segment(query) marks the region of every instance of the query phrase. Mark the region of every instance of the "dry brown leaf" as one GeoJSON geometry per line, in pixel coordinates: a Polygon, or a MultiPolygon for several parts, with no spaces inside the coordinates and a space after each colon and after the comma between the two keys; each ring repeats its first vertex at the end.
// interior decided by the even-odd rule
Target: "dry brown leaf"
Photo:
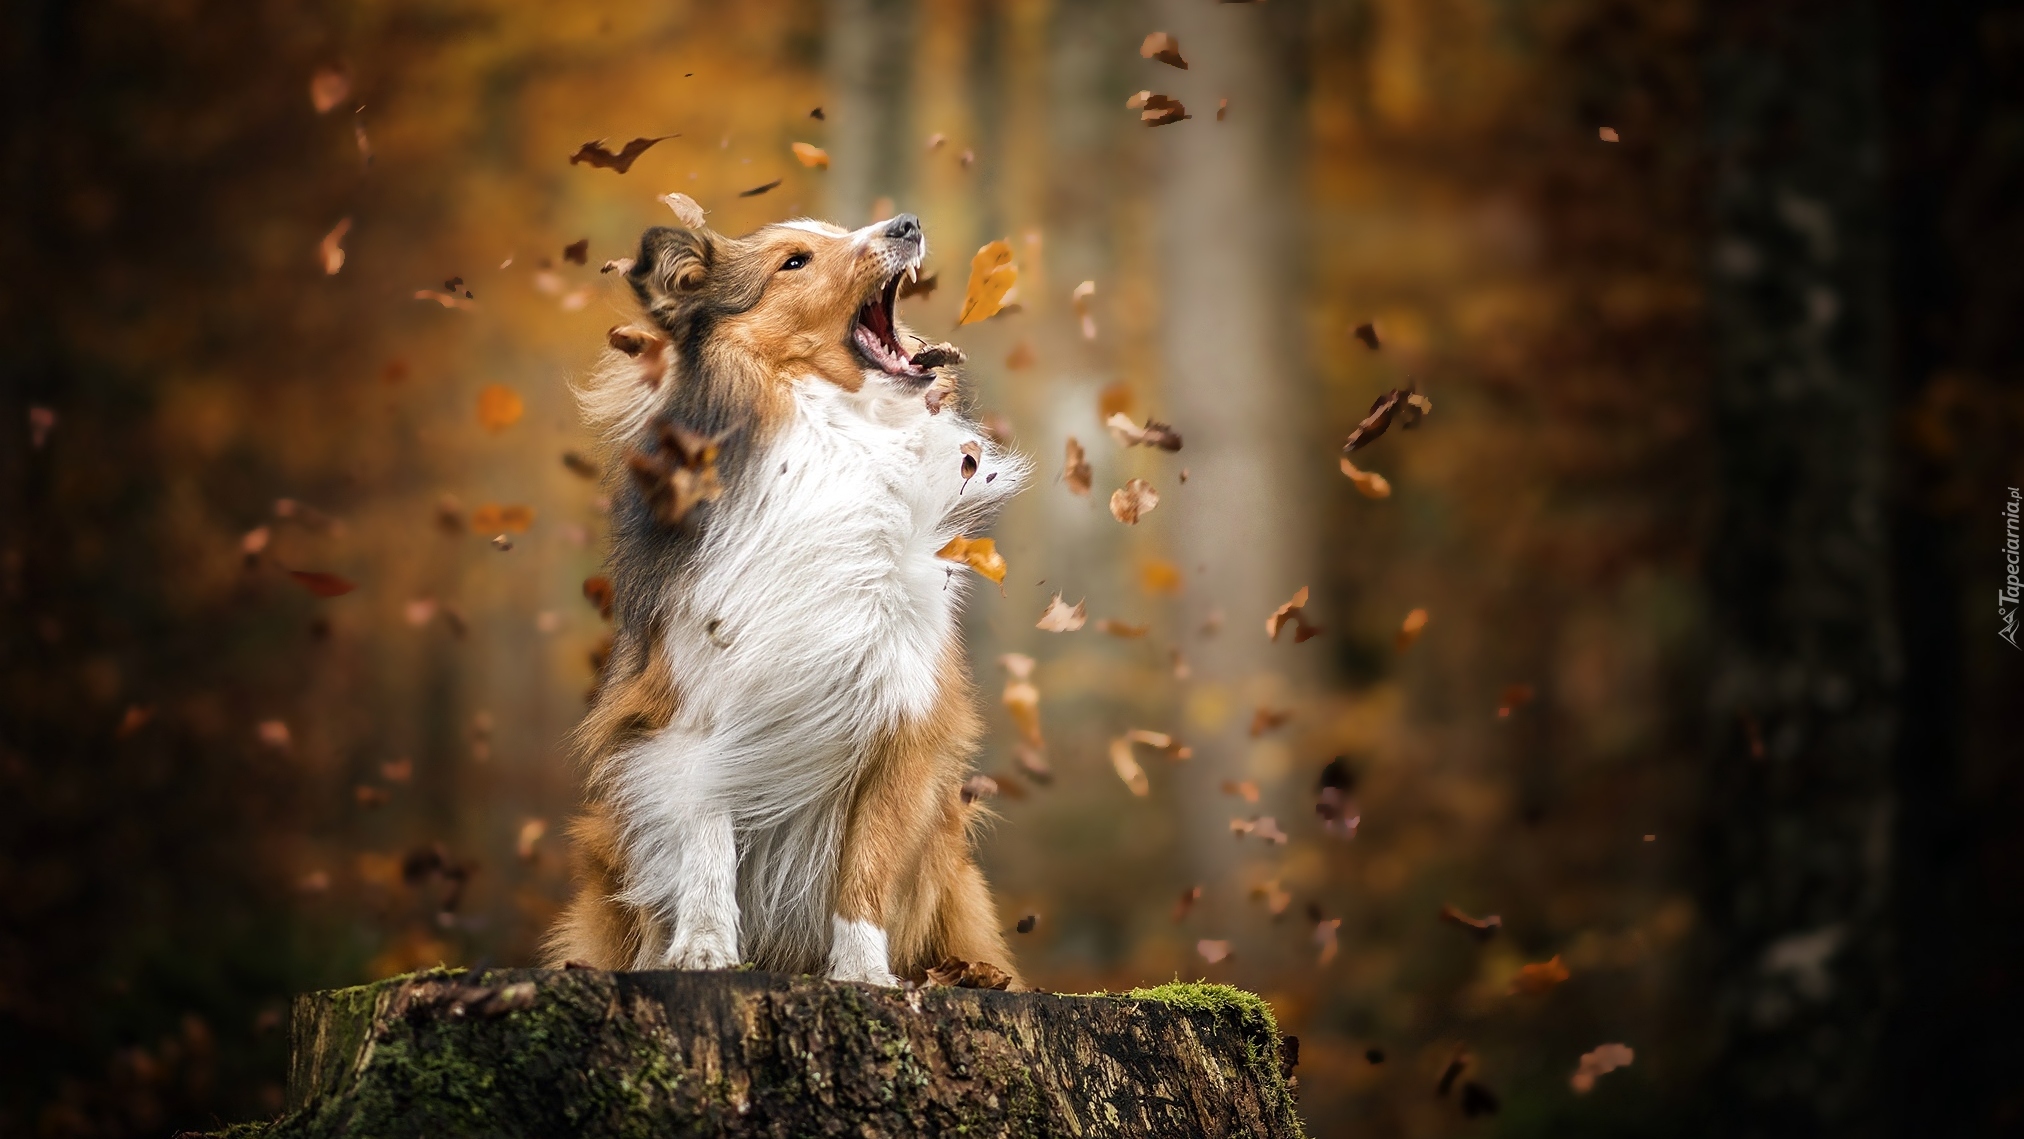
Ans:
{"type": "Polygon", "coordinates": [[[706,437],[666,421],[656,429],[657,450],[650,454],[631,448],[625,458],[627,469],[660,524],[673,527],[682,524],[697,505],[715,500],[723,493],[715,465],[720,452],[721,438],[706,437]]]}
{"type": "Polygon", "coordinates": [[[1094,280],[1086,280],[1078,285],[1071,293],[1071,304],[1078,318],[1081,334],[1085,340],[1094,341],[1098,332],[1090,302],[1096,291],[1094,280]]]}
{"type": "Polygon", "coordinates": [[[1361,494],[1370,499],[1387,499],[1392,493],[1391,486],[1386,478],[1378,473],[1364,471],[1355,466],[1346,454],[1339,459],[1341,472],[1350,479],[1361,494]]]}
{"type": "Polygon", "coordinates": [[[1002,990],[1009,986],[1010,976],[987,962],[969,962],[951,958],[925,971],[930,984],[968,988],[1002,990]]]}
{"type": "Polygon", "coordinates": [[[769,192],[784,183],[784,178],[777,178],[769,182],[738,192],[737,196],[741,198],[747,198],[759,196],[769,192]]]}
{"type": "Polygon", "coordinates": [[[337,574],[319,571],[288,570],[290,577],[310,593],[322,598],[332,598],[348,594],[357,588],[355,583],[337,574]]]}
{"type": "Polygon", "coordinates": [[[1000,792],[1000,784],[990,776],[976,773],[964,782],[959,791],[960,801],[966,805],[994,797],[1000,792]]]}
{"type": "Polygon", "coordinates": [[[446,309],[475,310],[477,306],[472,299],[458,296],[450,292],[428,289],[420,289],[413,293],[413,299],[434,301],[446,309]]]}
{"type": "Polygon", "coordinates": [[[155,711],[152,707],[135,704],[127,707],[115,732],[116,739],[128,739],[141,730],[153,717],[155,711]]]}
{"type": "Polygon", "coordinates": [[[1577,1069],[1570,1078],[1570,1087],[1578,1094],[1584,1094],[1592,1090],[1598,1077],[1603,1074],[1632,1065],[1634,1058],[1634,1050],[1622,1043],[1606,1043],[1580,1056],[1577,1069]]]}
{"type": "Polygon", "coordinates": [[[932,152],[946,144],[947,136],[939,131],[928,136],[925,142],[925,149],[932,152]]]}
{"type": "Polygon", "coordinates": [[[1251,888],[1250,898],[1265,902],[1269,913],[1276,918],[1284,913],[1291,903],[1292,895],[1283,889],[1279,879],[1270,879],[1251,888]]]}
{"type": "Polygon", "coordinates": [[[341,270],[346,260],[346,252],[342,244],[353,223],[351,217],[344,217],[319,242],[319,256],[326,275],[335,275],[341,270]]]}
{"type": "Polygon", "coordinates": [[[354,786],[354,795],[356,803],[363,808],[376,808],[389,802],[391,797],[384,789],[365,784],[359,784],[354,786]]]}
{"type": "Polygon", "coordinates": [[[1159,495],[1144,479],[1132,478],[1121,488],[1113,492],[1110,501],[1110,510],[1116,520],[1132,526],[1158,505],[1159,495]]]}
{"type": "Polygon", "coordinates": [[[1357,339],[1364,343],[1369,350],[1376,351],[1381,347],[1379,337],[1373,323],[1365,322],[1355,327],[1353,334],[1357,339]]]}
{"type": "Polygon", "coordinates": [[[1255,739],[1283,725],[1290,720],[1293,714],[1292,710],[1276,710],[1260,704],[1254,711],[1249,730],[1250,737],[1255,739]]]}
{"type": "Polygon", "coordinates": [[[1493,915],[1478,919],[1470,916],[1451,904],[1444,904],[1439,915],[1441,920],[1455,924],[1469,931],[1478,941],[1487,941],[1494,937],[1502,925],[1501,916],[1493,915]]]}
{"type": "Polygon", "coordinates": [[[1018,274],[1016,266],[1012,264],[1013,252],[1009,241],[1000,239],[984,244],[973,257],[970,273],[957,323],[959,327],[989,318],[1000,311],[1017,281],[1018,274]]]}
{"type": "Polygon", "coordinates": [[[1215,118],[1219,122],[1225,121],[1227,116],[1229,102],[1227,98],[1219,98],[1217,110],[1215,118]]]}
{"type": "Polygon", "coordinates": [[[382,777],[389,782],[399,784],[407,784],[411,780],[413,772],[413,762],[411,758],[403,757],[397,760],[382,762],[381,767],[382,777]]]}
{"type": "Polygon", "coordinates": [[[977,473],[981,459],[981,444],[973,440],[964,443],[959,448],[961,458],[959,464],[959,473],[965,484],[977,473]]]}
{"type": "Polygon", "coordinates": [[[966,564],[981,575],[1001,586],[1007,571],[1006,560],[995,550],[995,541],[990,538],[972,539],[958,535],[937,552],[936,557],[966,564]]]}
{"type": "Polygon", "coordinates": [[[292,745],[292,734],[286,722],[278,719],[271,719],[259,723],[256,727],[256,736],[263,745],[281,751],[289,750],[292,745]]]}
{"type": "Polygon", "coordinates": [[[1013,757],[1018,766],[1037,782],[1044,785],[1053,782],[1053,772],[1042,750],[1019,744],[1012,748],[1013,757]]]}
{"type": "Polygon", "coordinates": [[[1269,638],[1276,642],[1279,634],[1289,621],[1294,625],[1294,643],[1298,644],[1321,634],[1324,630],[1320,626],[1311,624],[1306,620],[1304,609],[1309,599],[1309,588],[1303,585],[1287,603],[1281,605],[1268,617],[1265,626],[1269,638]]]}
{"type": "Polygon", "coordinates": [[[1069,492],[1080,496],[1087,496],[1092,488],[1093,473],[1084,449],[1077,439],[1071,436],[1066,441],[1066,456],[1062,479],[1069,492]]]}
{"type": "Polygon", "coordinates": [[[1040,695],[1031,678],[1036,661],[1025,654],[1011,653],[1002,655],[998,660],[1009,676],[1001,699],[1014,723],[1025,746],[1044,753],[1045,747],[1038,707],[1040,695]]]}
{"type": "Polygon", "coordinates": [[[1242,798],[1247,802],[1255,804],[1259,801],[1259,790],[1255,782],[1247,780],[1243,781],[1223,780],[1220,785],[1222,793],[1242,798]]]}
{"type": "Polygon", "coordinates": [[[1005,359],[1005,365],[1008,370],[1023,370],[1031,367],[1035,364],[1037,357],[1030,343],[1023,339],[1014,346],[1005,359]]]}
{"type": "Polygon", "coordinates": [[[1571,975],[1558,954],[1547,961],[1522,965],[1512,982],[1511,993],[1544,994],[1569,979],[1571,975]]]}
{"type": "Polygon", "coordinates": [[[827,169],[830,164],[829,156],[825,150],[808,143],[795,142],[790,145],[795,158],[806,168],[827,169]]]}
{"type": "Polygon", "coordinates": [[[1229,824],[1232,835],[1239,838],[1249,835],[1277,845],[1286,845],[1288,837],[1279,826],[1274,816],[1261,816],[1250,820],[1235,818],[1231,819],[1229,824]]]}
{"type": "Polygon", "coordinates": [[[1121,447],[1148,446],[1175,453],[1182,448],[1182,437],[1170,425],[1149,419],[1142,429],[1133,423],[1122,412],[1110,416],[1105,422],[1105,427],[1121,447]]]}
{"type": "Polygon", "coordinates": [[[312,73],[309,86],[309,92],[313,107],[318,114],[324,114],[334,109],[349,97],[351,90],[351,80],[347,72],[338,68],[322,67],[312,73]]]}
{"type": "Polygon", "coordinates": [[[1173,922],[1178,923],[1184,920],[1195,904],[1202,897],[1202,887],[1196,885],[1181,891],[1173,909],[1172,916],[1173,922]]]}
{"type": "Polygon", "coordinates": [[[1209,964],[1216,964],[1229,958],[1232,952],[1230,942],[1226,940],[1201,939],[1197,943],[1196,948],[1199,955],[1209,964]]]}
{"type": "Polygon", "coordinates": [[[571,473],[588,480],[595,481],[601,477],[601,469],[592,461],[577,451],[565,451],[561,457],[562,463],[571,473]]]}
{"type": "Polygon", "coordinates": [[[1338,756],[1323,768],[1318,784],[1315,811],[1321,822],[1324,833],[1345,839],[1354,839],[1361,819],[1353,799],[1355,776],[1344,757],[1338,756]]]}
{"type": "Polygon", "coordinates": [[[270,528],[263,525],[250,530],[243,535],[240,542],[240,550],[250,561],[256,558],[269,544],[272,532],[270,528]]]}
{"type": "Polygon", "coordinates": [[[1147,92],[1141,102],[1140,120],[1150,127],[1167,125],[1192,118],[1179,100],[1166,95],[1147,92]]]}
{"type": "Polygon", "coordinates": [[[1616,143],[1620,141],[1620,137],[1619,133],[1615,128],[1607,126],[1603,126],[1598,128],[1598,136],[1601,141],[1612,143],[1616,143]]]}
{"type": "Polygon", "coordinates": [[[619,257],[608,260],[600,266],[600,275],[616,273],[623,275],[630,273],[636,263],[635,259],[630,257],[619,257]]]}
{"type": "Polygon", "coordinates": [[[1039,630],[1059,633],[1077,631],[1084,627],[1086,620],[1086,601],[1079,601],[1072,607],[1065,604],[1061,593],[1055,593],[1036,625],[1039,630]]]}
{"type": "Polygon", "coordinates": [[[1139,565],[1139,584],[1146,593],[1156,596],[1178,595],[1183,590],[1183,572],[1177,564],[1159,559],[1147,559],[1139,565]]]}
{"type": "Polygon", "coordinates": [[[1187,61],[1181,56],[1177,40],[1170,34],[1160,31],[1156,31],[1147,35],[1141,44],[1140,53],[1143,58],[1152,59],[1186,71],[1189,67],[1187,61]]]}
{"type": "Polygon", "coordinates": [[[523,821],[516,837],[516,853],[521,862],[530,862],[535,859],[537,852],[537,844],[546,833],[548,824],[544,818],[528,818],[523,821]]]}
{"type": "Polygon", "coordinates": [[[650,388],[658,388],[665,376],[667,339],[655,333],[629,326],[619,325],[608,329],[607,342],[613,348],[632,358],[636,364],[635,378],[650,388]]]}
{"type": "Polygon", "coordinates": [[[1417,426],[1421,418],[1432,411],[1431,401],[1410,387],[1403,389],[1394,389],[1380,396],[1374,401],[1368,414],[1350,434],[1342,450],[1344,455],[1370,443],[1384,434],[1403,410],[1401,426],[1407,430],[1417,426]]]}
{"type": "Polygon", "coordinates": [[[691,196],[678,192],[672,192],[660,196],[657,200],[667,205],[684,227],[692,229],[702,228],[706,222],[706,212],[691,196]]]}
{"type": "Polygon", "coordinates": [[[1173,738],[1167,733],[1144,729],[1129,729],[1125,737],[1129,743],[1142,744],[1158,749],[1170,749],[1174,744],[1173,738]]]}
{"type": "Polygon", "coordinates": [[[523,398],[513,389],[502,384],[488,384],[479,392],[476,408],[477,419],[482,428],[492,432],[502,432],[520,420],[525,410],[523,398]]]}
{"type": "Polygon", "coordinates": [[[1112,618],[1101,618],[1096,623],[1096,628],[1101,632],[1124,639],[1135,639],[1143,637],[1150,631],[1150,624],[1132,625],[1112,618]]]}
{"type": "Polygon", "coordinates": [[[1318,948],[1317,965],[1325,968],[1337,955],[1339,950],[1338,935],[1341,919],[1316,919],[1312,937],[1318,948]]]}
{"type": "Polygon", "coordinates": [[[587,265],[589,246],[589,237],[584,237],[565,246],[562,252],[562,257],[565,262],[581,265],[587,265]]]}
{"type": "Polygon", "coordinates": [[[569,164],[587,163],[593,167],[609,168],[622,175],[627,172],[637,159],[647,150],[659,142],[679,136],[672,134],[663,136],[633,138],[619,152],[614,153],[604,147],[602,138],[589,141],[583,144],[569,158],[569,164]]]}
{"type": "Polygon", "coordinates": [[[1428,611],[1423,608],[1415,608],[1409,612],[1403,620],[1400,628],[1395,636],[1396,647],[1402,651],[1410,647],[1422,634],[1429,621],[1428,611]]]}
{"type": "Polygon", "coordinates": [[[1149,793],[1149,781],[1133,754],[1131,740],[1120,736],[1110,742],[1109,755],[1114,771],[1136,797],[1146,797],[1149,793]]]}
{"type": "Polygon", "coordinates": [[[615,590],[611,579],[601,574],[585,578],[582,584],[582,594],[598,611],[602,619],[610,621],[615,597],[615,590]]]}
{"type": "Polygon", "coordinates": [[[534,516],[532,508],[527,505],[487,503],[474,508],[470,517],[470,524],[473,531],[482,534],[501,532],[524,533],[531,528],[534,516]]]}

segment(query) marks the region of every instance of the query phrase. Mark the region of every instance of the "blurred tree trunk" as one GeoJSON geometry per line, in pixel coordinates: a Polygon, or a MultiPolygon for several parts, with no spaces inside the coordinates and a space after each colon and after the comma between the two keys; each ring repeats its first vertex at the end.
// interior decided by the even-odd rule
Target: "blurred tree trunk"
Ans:
{"type": "Polygon", "coordinates": [[[1191,654],[1196,681],[1226,689],[1232,705],[1220,732],[1197,742],[1196,753],[1215,768],[1188,782],[1181,816],[1186,855],[1206,881],[1234,863],[1233,844],[1210,839],[1223,830],[1229,813],[1214,776],[1243,777],[1247,751],[1245,689],[1260,674],[1294,668],[1286,654],[1305,651],[1265,640],[1262,623],[1272,609],[1309,582],[1310,558],[1299,515],[1309,502],[1289,441],[1298,431],[1305,378],[1298,352],[1297,260],[1291,248],[1300,179],[1293,173],[1303,57],[1297,46],[1304,5],[1208,6],[1182,0],[1163,0],[1151,10],[1152,25],[1176,35],[1195,75],[1213,78],[1213,88],[1148,65],[1147,84],[1162,92],[1186,89],[1191,120],[1155,128],[1158,292],[1163,403],[1186,442],[1174,465],[1190,471],[1186,485],[1164,481],[1155,488],[1173,504],[1168,526],[1176,559],[1191,582],[1181,628],[1191,634],[1217,609],[1226,619],[1221,633],[1191,654]],[[1228,121],[1217,121],[1218,98],[1229,101],[1228,121]]]}
{"type": "Polygon", "coordinates": [[[1892,956],[1889,922],[1892,822],[1891,756],[1898,724],[1898,650],[1889,584],[1884,497],[1886,327],[1877,18],[1871,2],[1764,5],[1722,1],[1711,6],[1706,102],[1713,154],[1711,311],[1715,360],[1712,388],[1720,503],[1709,559],[1713,628],[1712,746],[1705,820],[1705,910],[1713,951],[1718,1050],[1706,1098],[1715,1134],[1730,1136],[1857,1136],[1881,1133],[1877,1079],[1892,956]]]}
{"type": "Polygon", "coordinates": [[[870,222],[873,203],[882,196],[898,198],[910,189],[914,154],[911,139],[911,77],[919,62],[914,58],[915,6],[912,0],[829,0],[825,30],[826,64],[832,101],[825,111],[833,166],[828,181],[828,219],[852,228],[870,222]]]}

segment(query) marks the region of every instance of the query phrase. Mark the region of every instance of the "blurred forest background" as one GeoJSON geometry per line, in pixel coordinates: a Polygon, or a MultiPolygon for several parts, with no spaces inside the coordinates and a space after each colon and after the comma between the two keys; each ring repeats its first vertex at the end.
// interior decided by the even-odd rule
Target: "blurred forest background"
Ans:
{"type": "Polygon", "coordinates": [[[1042,477],[996,532],[1013,572],[970,607],[969,643],[995,731],[977,765],[1002,783],[983,857],[1026,976],[1061,992],[1205,977],[1262,991],[1300,1042],[1299,1097],[1316,1136],[1983,1136],[2024,1129],[2017,1022],[2024,1018],[2024,662],[1998,638],[2007,488],[2024,482],[2024,4],[1952,0],[1484,0],[635,2],[19,0],[3,16],[7,121],[0,330],[0,1135],[143,1136],[278,1111],[289,994],[436,964],[524,964],[565,893],[577,772],[564,754],[604,629],[581,584],[600,567],[600,488],[563,459],[587,448],[567,389],[630,302],[600,269],[687,192],[726,233],[805,213],[857,226],[892,204],[924,217],[939,288],[902,304],[917,329],[948,336],[974,249],[1011,240],[1023,310],[959,330],[977,400],[1052,477],[1072,435],[1091,452],[1093,496],[1042,477]],[[1338,469],[1338,448],[1378,395],[1412,382],[1435,412],[1356,453],[1393,491],[1368,499],[1338,469]],[[1018,765],[1002,653],[1032,656],[1051,784],[1018,765]],[[1120,448],[1101,427],[1112,410],[1173,423],[1180,452],[1120,448]],[[1192,756],[1137,745],[1150,793],[1134,796],[1110,758],[1127,731],[1170,733],[1192,756]],[[624,173],[566,161],[585,140],[664,136],[624,173]],[[1318,638],[1264,637],[1265,617],[1305,585],[1318,638]],[[1103,502],[1131,476],[1162,495],[1141,525],[1120,526],[1103,502]],[[1089,600],[1090,627],[1057,635],[1033,627],[1054,592],[1089,600]],[[1125,100],[1144,88],[1182,100],[1192,118],[1149,128],[1125,100]],[[1570,1077],[1605,1043],[1636,1057],[1580,1092],[1570,1077]],[[1315,813],[1324,769],[1358,824],[1350,838],[1315,813]],[[1153,30],[1176,36],[1187,71],[1139,54],[1153,30]],[[357,589],[325,598],[287,571],[339,574],[357,589]]]}

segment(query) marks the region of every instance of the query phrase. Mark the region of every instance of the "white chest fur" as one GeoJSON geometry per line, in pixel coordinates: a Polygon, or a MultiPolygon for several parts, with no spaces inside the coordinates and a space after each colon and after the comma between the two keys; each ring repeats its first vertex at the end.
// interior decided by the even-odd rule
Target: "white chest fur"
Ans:
{"type": "Polygon", "coordinates": [[[691,951],[683,931],[702,923],[717,942],[735,936],[734,957],[807,969],[827,952],[835,865],[850,787],[871,742],[902,719],[924,715],[937,697],[969,571],[935,555],[964,525],[1019,489],[1028,468],[1022,457],[994,451],[973,426],[950,413],[929,417],[916,398],[895,398],[875,382],[854,395],[821,381],[804,381],[797,389],[795,416],[717,505],[689,571],[673,583],[666,646],[679,703],[678,719],[625,757],[616,788],[629,851],[626,899],[660,913],[674,933],[669,959],[691,951]],[[961,476],[961,445],[974,440],[986,446],[981,468],[967,483],[961,476]],[[736,899],[696,889],[698,881],[725,878],[727,857],[735,865],[736,899]]]}

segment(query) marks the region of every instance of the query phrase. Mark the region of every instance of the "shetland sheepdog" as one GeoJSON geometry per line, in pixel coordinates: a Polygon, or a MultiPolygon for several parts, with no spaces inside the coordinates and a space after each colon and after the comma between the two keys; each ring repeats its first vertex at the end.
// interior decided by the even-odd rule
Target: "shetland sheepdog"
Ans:
{"type": "Polygon", "coordinates": [[[590,766],[588,807],[572,827],[578,862],[576,893],[547,940],[546,959],[615,969],[760,967],[891,986],[950,959],[992,965],[1018,981],[971,840],[981,809],[960,794],[982,729],[958,623],[968,571],[936,554],[955,537],[980,534],[1031,469],[940,398],[953,348],[927,345],[894,319],[901,277],[917,273],[927,245],[917,217],[904,215],[853,231],[806,219],[771,225],[734,239],[701,227],[648,229],[627,276],[643,312],[638,325],[612,329],[609,349],[578,393],[585,418],[616,458],[611,517],[612,651],[576,745],[590,766]],[[978,468],[965,478],[966,443],[978,468]]]}

